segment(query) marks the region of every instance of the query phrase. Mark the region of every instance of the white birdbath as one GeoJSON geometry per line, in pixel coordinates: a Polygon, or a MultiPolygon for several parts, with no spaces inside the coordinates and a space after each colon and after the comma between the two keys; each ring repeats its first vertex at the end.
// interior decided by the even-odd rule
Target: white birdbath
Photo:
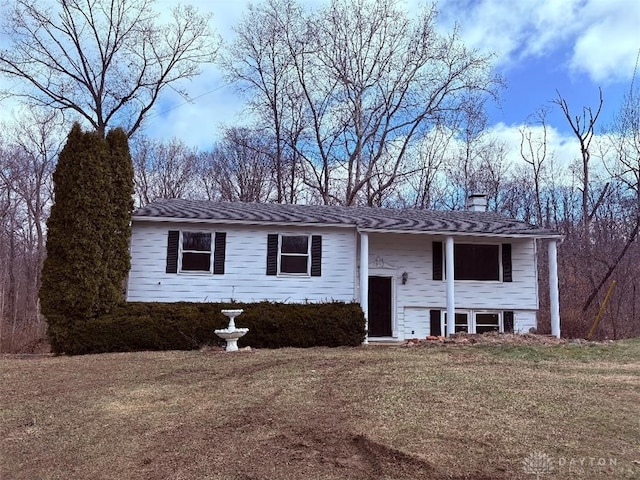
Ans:
{"type": "Polygon", "coordinates": [[[213,330],[217,335],[225,340],[227,344],[226,349],[227,352],[233,352],[238,350],[237,342],[239,338],[246,334],[250,330],[247,328],[235,328],[235,317],[239,316],[244,311],[241,309],[231,309],[229,310],[221,310],[222,313],[229,318],[229,326],[225,329],[219,329],[213,330]]]}

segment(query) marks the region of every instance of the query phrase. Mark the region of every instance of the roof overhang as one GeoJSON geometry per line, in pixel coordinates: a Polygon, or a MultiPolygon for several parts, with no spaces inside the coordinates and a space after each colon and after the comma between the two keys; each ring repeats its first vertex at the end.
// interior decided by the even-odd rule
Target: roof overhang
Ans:
{"type": "Polygon", "coordinates": [[[330,223],[286,221],[270,221],[248,220],[209,219],[203,218],[189,218],[167,217],[133,216],[131,221],[150,222],[181,223],[203,224],[202,223],[210,224],[239,225],[266,226],[287,226],[310,227],[345,228],[356,228],[356,224],[336,224],[330,223]]]}
{"type": "Polygon", "coordinates": [[[415,235],[429,235],[441,237],[484,237],[507,238],[529,238],[552,239],[563,240],[565,235],[558,234],[526,233],[510,233],[456,232],[452,232],[432,230],[384,230],[372,228],[359,228],[357,232],[366,233],[405,233],[415,235]]]}
{"type": "Polygon", "coordinates": [[[436,236],[440,236],[444,237],[451,236],[462,236],[467,237],[471,236],[475,237],[512,238],[525,238],[548,239],[556,239],[560,240],[564,239],[564,235],[558,234],[543,234],[511,233],[467,232],[445,231],[438,231],[430,230],[426,231],[410,230],[377,229],[359,228],[357,232],[366,233],[385,233],[408,234],[412,234],[436,236]]]}
{"type": "Polygon", "coordinates": [[[395,234],[409,234],[439,236],[501,238],[519,238],[554,239],[563,240],[565,235],[557,234],[542,234],[528,233],[501,234],[485,232],[462,232],[450,231],[387,229],[363,228],[358,228],[356,224],[340,223],[301,222],[295,221],[275,221],[241,220],[195,218],[163,217],[151,216],[133,216],[132,221],[138,222],[171,223],[231,225],[270,226],[328,228],[340,228],[355,229],[359,232],[364,233],[395,234]]]}

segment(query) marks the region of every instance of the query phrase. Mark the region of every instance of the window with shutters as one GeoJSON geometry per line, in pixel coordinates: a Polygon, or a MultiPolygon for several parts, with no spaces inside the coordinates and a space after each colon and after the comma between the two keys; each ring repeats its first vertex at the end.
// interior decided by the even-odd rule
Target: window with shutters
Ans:
{"type": "Polygon", "coordinates": [[[469,280],[496,281],[500,280],[500,257],[499,253],[500,249],[499,245],[471,244],[454,244],[454,258],[455,280],[469,280]]]}
{"type": "Polygon", "coordinates": [[[303,276],[318,277],[322,276],[322,235],[293,235],[272,233],[267,235],[266,275],[279,276],[303,276]]]}
{"type": "Polygon", "coordinates": [[[166,273],[207,273],[217,275],[225,274],[226,232],[214,232],[190,231],[168,230],[167,235],[166,273]]]}
{"type": "Polygon", "coordinates": [[[182,231],[181,247],[180,251],[181,255],[180,272],[211,272],[212,268],[212,244],[211,233],[204,232],[182,231]]]}
{"type": "MultiPolygon", "coordinates": [[[[512,282],[511,244],[476,244],[454,243],[454,262],[455,280],[466,281],[495,281],[512,282]]],[[[442,242],[433,242],[433,280],[444,280],[446,276],[445,268],[445,254],[442,242]]]]}
{"type": "Polygon", "coordinates": [[[310,249],[311,245],[310,236],[306,235],[297,235],[293,236],[285,235],[280,235],[279,250],[279,274],[286,274],[303,275],[310,276],[310,249]]]}

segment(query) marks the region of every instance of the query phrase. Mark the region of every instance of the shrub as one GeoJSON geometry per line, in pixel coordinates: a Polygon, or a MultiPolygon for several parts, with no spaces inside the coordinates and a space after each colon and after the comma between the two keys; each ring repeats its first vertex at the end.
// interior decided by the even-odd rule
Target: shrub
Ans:
{"type": "Polygon", "coordinates": [[[244,304],[238,303],[132,303],[121,304],[110,313],[88,321],[76,322],[59,340],[61,353],[76,354],[146,350],[184,350],[195,349],[208,344],[224,344],[223,340],[215,335],[214,330],[227,327],[228,318],[220,312],[226,308],[239,308],[245,310],[236,320],[236,327],[249,327],[249,331],[239,342],[240,347],[248,345],[256,348],[305,347],[322,346],[356,346],[362,343],[365,335],[365,325],[363,312],[358,304],[337,302],[314,304],[289,304],[265,302],[244,304]]]}

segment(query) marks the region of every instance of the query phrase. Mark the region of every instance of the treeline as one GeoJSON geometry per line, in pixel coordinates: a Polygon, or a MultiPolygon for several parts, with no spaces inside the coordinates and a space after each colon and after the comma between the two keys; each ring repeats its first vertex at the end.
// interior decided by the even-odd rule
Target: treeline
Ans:
{"type": "MultiPolygon", "coordinates": [[[[385,194],[373,203],[363,194],[353,204],[403,208],[462,209],[467,193],[486,192],[489,200],[489,210],[556,230],[567,236],[559,251],[563,332],[566,336],[586,336],[611,282],[616,283],[596,333],[597,337],[621,338],[640,334],[639,312],[640,249],[638,243],[638,205],[637,184],[621,164],[603,162],[616,157],[601,154],[615,147],[621,151],[620,136],[599,135],[593,145],[594,153],[589,167],[588,216],[585,223],[582,212],[581,159],[562,167],[555,162],[550,152],[547,159],[527,157],[528,147],[519,152],[510,151],[487,134],[480,135],[472,144],[464,144],[453,136],[447,140],[433,132],[433,137],[407,156],[402,173],[395,176],[385,194]],[[460,151],[470,152],[469,157],[460,157],[460,151]],[[620,172],[612,176],[614,166],[620,172]]],[[[46,327],[39,313],[38,294],[41,264],[45,256],[45,224],[51,204],[52,174],[61,144],[61,128],[54,118],[31,116],[31,123],[15,126],[13,140],[5,139],[1,147],[0,252],[0,300],[2,352],[35,348],[46,327]]],[[[291,186],[286,202],[322,204],[324,199],[304,181],[315,172],[305,170],[304,165],[278,172],[273,140],[250,129],[232,128],[224,131],[223,138],[209,151],[199,151],[176,140],[160,142],[141,136],[131,142],[135,171],[135,204],[141,206],[160,198],[186,198],[222,201],[276,202],[278,198],[278,176],[291,186]]],[[[541,241],[540,259],[541,325],[543,331],[548,330],[546,253],[541,241]]],[[[537,152],[544,140],[544,129],[531,126],[521,130],[525,146],[530,140],[537,152]]],[[[336,180],[330,190],[333,205],[345,194],[345,185],[336,180]]]]}
{"type": "MultiPolygon", "coordinates": [[[[441,33],[435,9],[429,6],[409,14],[396,1],[336,0],[311,10],[294,0],[269,0],[250,6],[235,29],[235,36],[221,45],[207,26],[208,18],[191,8],[176,8],[171,27],[162,27],[148,11],[153,0],[138,5],[127,0],[97,0],[92,16],[74,3],[57,2],[61,17],[39,15],[36,6],[14,0],[14,15],[5,17],[6,31],[14,31],[13,48],[0,51],[0,70],[25,88],[19,96],[32,106],[19,120],[3,126],[0,142],[0,352],[37,349],[45,330],[38,299],[41,267],[45,256],[46,224],[53,198],[52,173],[73,118],[103,134],[113,127],[126,126],[135,170],[135,201],[138,207],[159,198],[196,198],[231,201],[355,205],[461,210],[469,193],[487,193],[489,210],[556,230],[567,236],[559,251],[562,328],[566,336],[586,336],[608,290],[613,288],[596,333],[599,338],[639,335],[637,284],[640,277],[640,254],[637,237],[640,212],[640,92],[632,87],[611,125],[601,125],[602,93],[591,106],[570,106],[560,95],[519,127],[519,145],[511,147],[490,132],[485,112],[486,103],[499,96],[501,81],[493,72],[492,57],[465,48],[456,31],[441,33]],[[247,108],[243,123],[222,128],[213,147],[200,151],[176,139],[156,140],[144,134],[144,120],[161,92],[178,81],[195,77],[199,66],[215,59],[247,108]],[[562,113],[576,146],[570,158],[559,158],[549,139],[554,130],[547,123],[548,107],[562,113]],[[82,37],[81,48],[56,50],[82,37]],[[43,40],[40,34],[59,39],[58,43],[43,40]],[[109,32],[121,35],[116,43],[109,32]],[[52,60],[59,68],[49,71],[52,60]]],[[[541,242],[540,255],[541,330],[548,330],[546,256],[541,242]]]]}

